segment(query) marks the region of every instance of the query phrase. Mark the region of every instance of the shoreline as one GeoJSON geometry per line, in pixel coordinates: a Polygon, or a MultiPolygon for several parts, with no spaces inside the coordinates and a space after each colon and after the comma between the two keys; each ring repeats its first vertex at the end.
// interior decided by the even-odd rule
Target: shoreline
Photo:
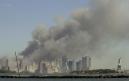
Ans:
{"type": "Polygon", "coordinates": [[[80,76],[78,75],[74,76],[76,75],[69,76],[71,75],[67,75],[63,76],[65,75],[61,76],[60,74],[60,76],[46,75],[42,76],[44,75],[40,76],[30,75],[19,75],[21,76],[17,75],[8,75],[6,76],[0,76],[0,78],[49,78],[47,79],[52,78],[129,78],[129,75],[95,75],[97,76],[93,75],[95,76],[89,75],[88,76],[82,75],[80,76]]]}

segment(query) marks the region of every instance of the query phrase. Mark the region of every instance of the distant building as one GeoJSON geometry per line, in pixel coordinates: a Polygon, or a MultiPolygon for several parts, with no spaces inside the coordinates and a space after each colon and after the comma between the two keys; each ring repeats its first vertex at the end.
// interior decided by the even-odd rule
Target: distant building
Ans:
{"type": "Polygon", "coordinates": [[[38,66],[36,72],[35,70],[36,73],[47,74],[51,74],[60,72],[59,69],[59,63],[58,63],[55,61],[50,61],[52,62],[48,61],[43,61],[42,59],[42,61],[38,63],[38,66]]]}
{"type": "Polygon", "coordinates": [[[23,59],[19,59],[19,64],[18,62],[19,69],[22,69],[23,67],[23,59]]]}
{"type": "Polygon", "coordinates": [[[81,71],[82,67],[82,61],[80,60],[76,62],[76,69],[77,71],[81,71]]]}
{"type": "Polygon", "coordinates": [[[67,72],[67,64],[68,60],[66,56],[62,56],[61,63],[61,71],[64,72],[62,73],[67,72]]]}
{"type": "Polygon", "coordinates": [[[9,71],[10,70],[9,66],[9,62],[7,58],[5,64],[5,69],[9,71]]]}
{"type": "Polygon", "coordinates": [[[82,70],[89,70],[91,66],[91,58],[88,56],[84,56],[86,57],[82,57],[82,70]]]}
{"type": "Polygon", "coordinates": [[[117,71],[121,71],[121,58],[118,59],[117,71]]]}
{"type": "Polygon", "coordinates": [[[4,70],[10,70],[9,67],[9,62],[7,58],[3,58],[1,61],[1,69],[4,70]]]}
{"type": "Polygon", "coordinates": [[[17,62],[15,57],[12,57],[8,58],[8,62],[6,59],[6,66],[8,66],[8,69],[11,71],[16,71],[17,73],[19,67],[19,72],[23,72],[25,69],[23,61],[24,63],[24,61],[22,56],[17,56],[17,60],[17,62]]]}
{"type": "Polygon", "coordinates": [[[71,60],[67,62],[68,70],[70,72],[74,71],[74,61],[71,60]]]}
{"type": "Polygon", "coordinates": [[[36,73],[34,72],[40,73],[40,70],[39,65],[38,65],[34,62],[25,66],[24,67],[24,71],[27,72],[36,73]]]}
{"type": "Polygon", "coordinates": [[[26,64],[24,71],[24,72],[28,72],[28,69],[26,64]]]}
{"type": "Polygon", "coordinates": [[[36,71],[34,72],[38,73],[41,73],[41,66],[40,68],[41,64],[41,61],[39,61],[37,66],[38,66],[36,71]]]}
{"type": "Polygon", "coordinates": [[[47,67],[45,63],[42,63],[41,66],[41,73],[43,74],[47,74],[47,67]]]}

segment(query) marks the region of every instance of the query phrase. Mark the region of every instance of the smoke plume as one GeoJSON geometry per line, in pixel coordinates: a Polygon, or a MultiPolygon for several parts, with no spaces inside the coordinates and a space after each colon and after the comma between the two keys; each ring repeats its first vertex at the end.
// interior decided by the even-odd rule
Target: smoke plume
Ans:
{"type": "Polygon", "coordinates": [[[37,61],[41,59],[51,61],[56,59],[63,55],[67,55],[70,58],[77,59],[87,55],[93,57],[99,58],[104,56],[110,58],[116,56],[123,56],[119,53],[125,53],[125,54],[129,53],[128,49],[129,47],[125,45],[129,45],[128,41],[129,39],[129,12],[129,0],[90,0],[89,6],[87,8],[83,8],[76,10],[75,11],[71,13],[70,17],[63,22],[55,25],[51,27],[41,26],[38,27],[33,31],[32,36],[33,40],[29,43],[28,47],[20,53],[24,56],[24,57],[30,60],[37,61]]]}

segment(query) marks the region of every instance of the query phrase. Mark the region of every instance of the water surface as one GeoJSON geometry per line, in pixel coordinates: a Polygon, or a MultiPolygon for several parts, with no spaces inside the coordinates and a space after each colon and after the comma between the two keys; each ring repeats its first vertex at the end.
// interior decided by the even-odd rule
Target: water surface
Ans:
{"type": "Polygon", "coordinates": [[[35,79],[37,78],[0,78],[0,81],[129,81],[129,78],[109,78],[111,79],[107,78],[105,79],[101,79],[97,78],[99,79],[94,79],[93,77],[93,79],[79,78],[56,78],[52,79],[52,78],[47,79],[39,78],[35,79]]]}

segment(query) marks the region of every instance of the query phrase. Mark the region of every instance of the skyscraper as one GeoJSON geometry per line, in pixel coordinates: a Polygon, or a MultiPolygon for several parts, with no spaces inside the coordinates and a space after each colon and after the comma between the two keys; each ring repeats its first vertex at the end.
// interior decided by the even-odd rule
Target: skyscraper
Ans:
{"type": "Polygon", "coordinates": [[[6,70],[9,70],[9,63],[7,62],[9,62],[7,58],[6,61],[6,65],[5,66],[6,70]]]}
{"type": "Polygon", "coordinates": [[[41,61],[39,61],[38,64],[37,70],[34,72],[38,73],[41,73],[41,61]]]}
{"type": "Polygon", "coordinates": [[[68,71],[70,72],[74,71],[74,61],[73,60],[69,60],[67,63],[68,67],[68,71]]]}
{"type": "Polygon", "coordinates": [[[82,70],[89,70],[91,65],[91,58],[88,56],[84,56],[86,57],[82,57],[82,70]]]}
{"type": "Polygon", "coordinates": [[[117,71],[121,71],[121,58],[118,59],[117,71]]]}
{"type": "Polygon", "coordinates": [[[46,74],[47,74],[47,68],[45,63],[42,63],[41,66],[41,73],[46,74]]]}
{"type": "Polygon", "coordinates": [[[62,56],[61,63],[61,69],[63,73],[66,72],[67,72],[67,64],[68,60],[66,56],[62,56]]]}
{"type": "Polygon", "coordinates": [[[76,62],[76,69],[77,71],[81,71],[82,67],[82,61],[80,60],[76,62]]]}

